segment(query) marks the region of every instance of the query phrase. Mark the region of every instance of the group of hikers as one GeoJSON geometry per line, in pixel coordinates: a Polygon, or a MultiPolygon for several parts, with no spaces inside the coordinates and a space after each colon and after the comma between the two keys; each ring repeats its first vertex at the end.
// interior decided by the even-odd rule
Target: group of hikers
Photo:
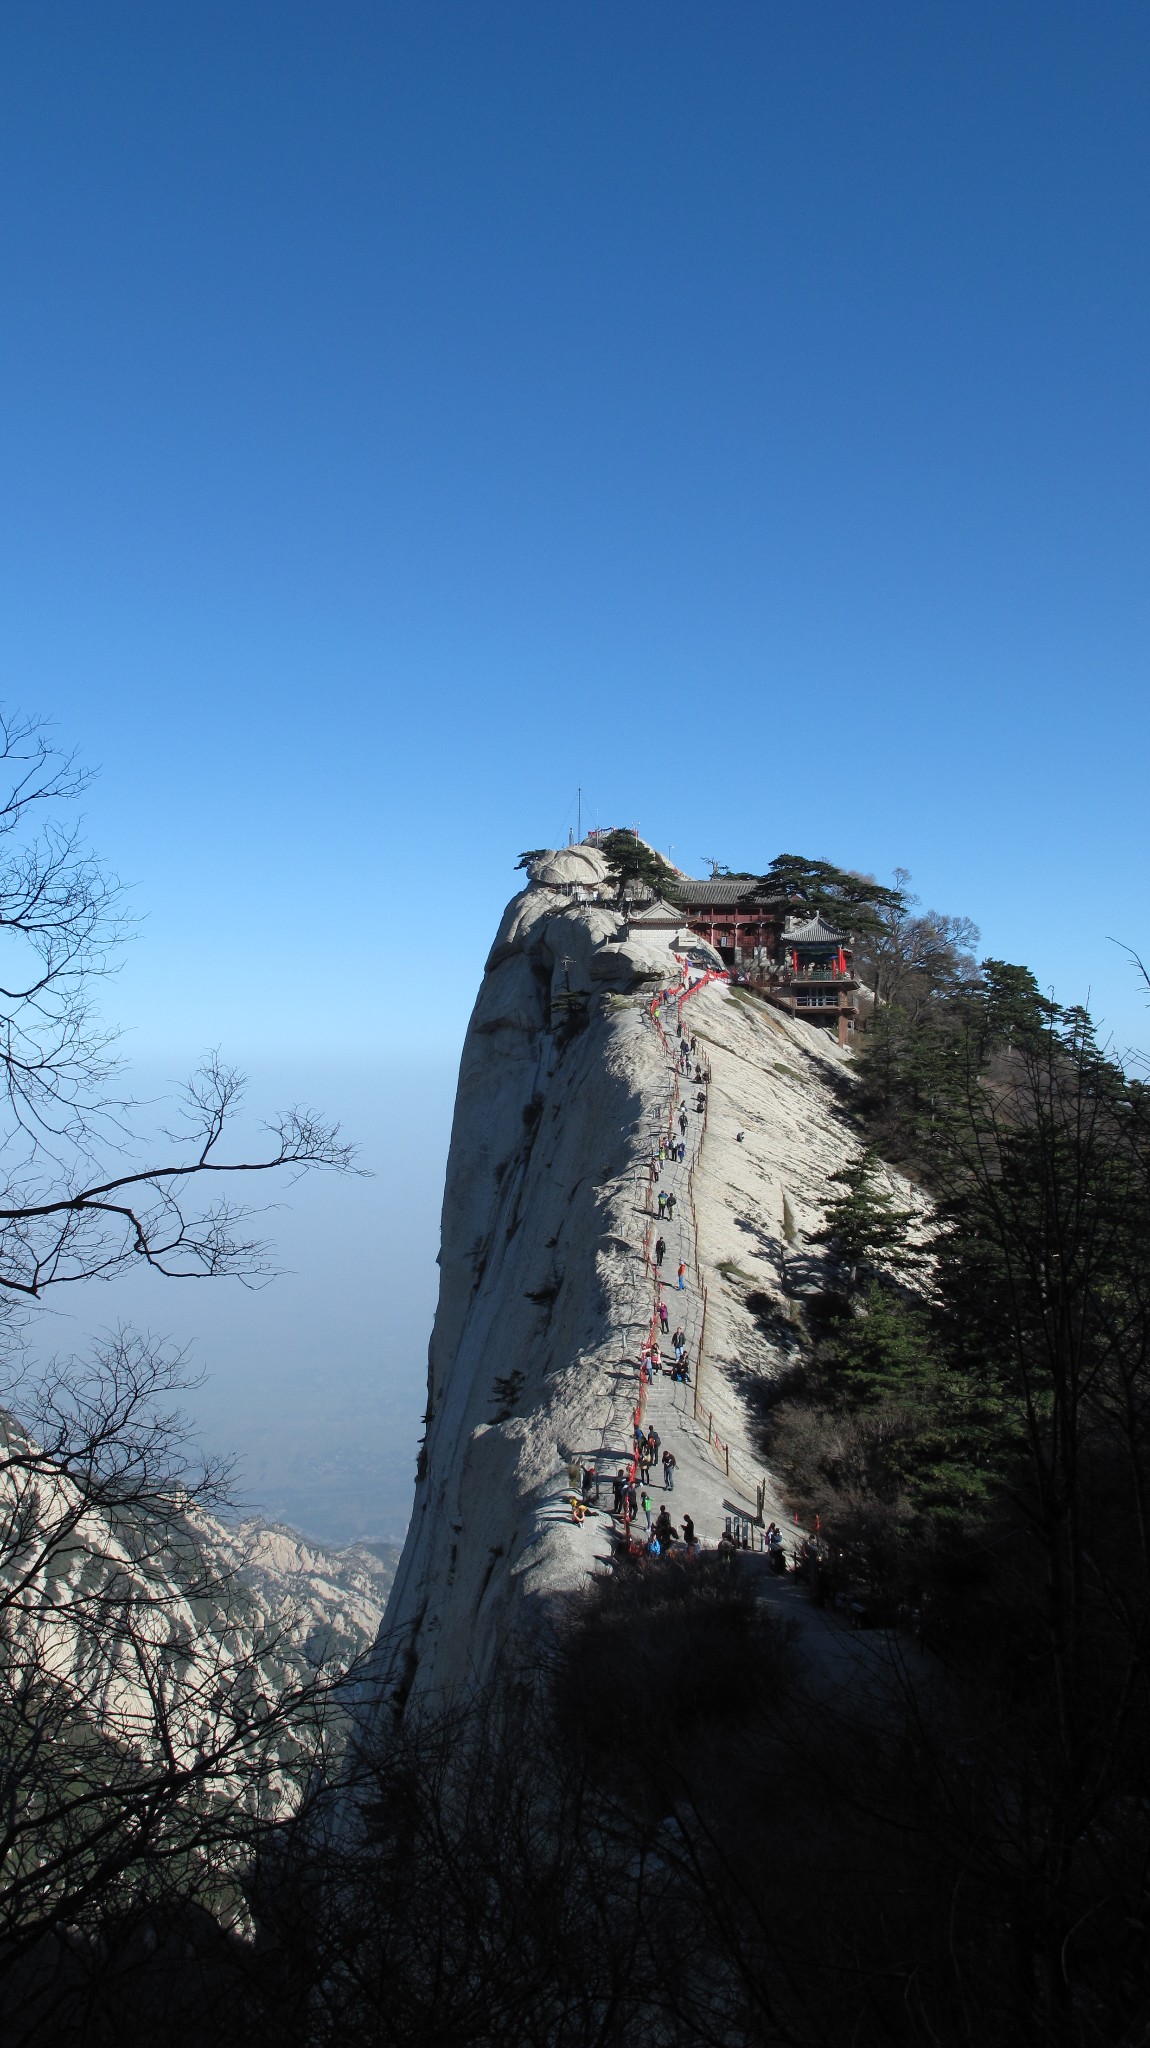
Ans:
{"type": "MultiPolygon", "coordinates": [[[[681,1530],[673,1524],[665,1501],[656,1512],[649,1488],[652,1469],[661,1464],[665,1493],[674,1491],[675,1453],[661,1448],[657,1430],[643,1432],[636,1426],[637,1483],[633,1481],[626,1466],[619,1467],[612,1481],[613,1497],[611,1513],[628,1529],[642,1517],[645,1530],[642,1552],[653,1559],[667,1554],[680,1542],[687,1557],[696,1558],[701,1547],[691,1515],[683,1513],[681,1530]]],[[[600,1500],[600,1481],[594,1463],[583,1468],[581,1492],[571,1496],[572,1518],[580,1525],[600,1500]]]]}
{"type": "MultiPolygon", "coordinates": [[[[663,1505],[652,1523],[648,1505],[647,1516],[648,1535],[645,1546],[646,1555],[656,1558],[669,1553],[673,1543],[680,1540],[680,1532],[671,1522],[668,1508],[663,1505]]],[[[683,1514],[681,1538],[687,1558],[697,1557],[700,1548],[693,1521],[689,1514],[683,1514]]]]}
{"type": "MultiPolygon", "coordinates": [[[[666,1500],[656,1512],[649,1489],[660,1472],[665,1495],[674,1491],[677,1460],[653,1424],[647,1429],[638,1410],[633,1425],[633,1452],[629,1464],[620,1465],[613,1478],[611,1514],[619,1521],[633,1553],[636,1548],[634,1531],[643,1528],[642,1554],[660,1558],[679,1543],[688,1557],[696,1556],[700,1546],[691,1515],[681,1516],[681,1530],[672,1524],[666,1500]]],[[[661,1229],[652,1250],[656,1287],[656,1301],[651,1333],[640,1352],[640,1384],[644,1392],[659,1374],[689,1385],[690,1373],[685,1327],[680,1323],[672,1333],[662,1270],[668,1247],[661,1229]],[[669,1340],[669,1354],[665,1354],[659,1340],[669,1340]]],[[[672,1104],[679,1136],[670,1131],[659,1139],[656,1156],[649,1164],[649,1182],[654,1189],[666,1165],[685,1165],[689,1120],[686,1096],[672,1104]]],[[[686,1034],[680,1017],[677,1024],[676,1076],[683,1083],[696,1082],[695,1113],[701,1116],[706,1109],[705,1074],[699,1061],[696,1037],[686,1034]]],[[[582,1468],[580,1488],[571,1494],[572,1516],[579,1523],[600,1503],[600,1479],[593,1462],[582,1468]]],[[[657,1213],[660,1224],[673,1224],[678,1198],[673,1189],[658,1189],[657,1213]]],[[[677,1291],[686,1292],[687,1264],[680,1258],[676,1272],[677,1291]]],[[[673,1001],[677,992],[668,988],[661,997],[664,1004],[673,1001]]]]}
{"type": "MultiPolygon", "coordinates": [[[[656,1511],[650,1489],[661,1473],[664,1496],[674,1492],[677,1458],[663,1442],[653,1422],[647,1427],[641,1412],[647,1390],[659,1374],[689,1385],[690,1371],[685,1330],[681,1321],[672,1333],[662,1270],[668,1245],[661,1230],[652,1250],[656,1299],[651,1331],[640,1352],[640,1403],[633,1420],[633,1450],[629,1463],[620,1464],[613,1477],[610,1512],[632,1557],[663,1558],[679,1545],[679,1554],[695,1559],[703,1547],[690,1514],[681,1514],[681,1529],[673,1524],[666,1498],[656,1511]],[[669,1342],[669,1356],[659,1341],[669,1342]]],[[[573,1520],[580,1523],[600,1504],[600,1479],[595,1463],[568,1466],[573,1488],[570,1497],[573,1520]]],[[[689,1116],[685,1098],[673,1104],[681,1139],[662,1138],[649,1168],[649,1183],[655,1188],[667,1163],[684,1163],[689,1116]]],[[[749,1520],[729,1517],[717,1545],[718,1557],[730,1565],[737,1553],[755,1545],[749,1520]]],[[[774,1572],[785,1573],[788,1567],[784,1533],[773,1520],[763,1534],[762,1547],[774,1572]]],[[[677,1028],[680,1043],[675,1063],[679,1074],[688,1076],[698,1050],[695,1037],[687,1037],[680,1018],[677,1028]]],[[[673,1224],[678,1199],[673,1189],[658,1189],[657,1210],[659,1223],[673,1224]]],[[[815,1569],[819,1561],[817,1535],[795,1555],[794,1570],[815,1569]]],[[[706,1110],[705,1082],[711,1078],[696,1064],[695,1078],[700,1084],[693,1107],[700,1117],[706,1110]]],[[[687,1266],[681,1259],[677,1268],[678,1290],[685,1291],[687,1266]]],[[[673,1001],[675,991],[667,990],[662,1001],[673,1001]]]]}
{"type": "MultiPolygon", "coordinates": [[[[665,1372],[673,1382],[690,1384],[690,1365],[687,1357],[685,1331],[679,1326],[671,1338],[672,1360],[665,1361],[657,1338],[651,1338],[644,1344],[640,1358],[640,1381],[642,1385],[652,1385],[655,1376],[665,1372]]],[[[668,1325],[660,1317],[660,1324],[665,1335],[668,1325]]]]}
{"type": "Polygon", "coordinates": [[[696,1061],[697,1048],[696,1039],[683,1033],[680,1024],[679,1035],[680,1040],[676,1061],[677,1072],[689,1081],[692,1073],[692,1063],[694,1062],[694,1078],[697,1083],[703,1083],[707,1077],[701,1064],[696,1061]]]}
{"type": "MultiPolygon", "coordinates": [[[[642,1549],[649,1558],[664,1555],[680,1540],[680,1531],[673,1525],[665,1502],[656,1515],[649,1489],[652,1472],[661,1472],[665,1494],[674,1491],[676,1464],[674,1453],[663,1447],[656,1427],[645,1428],[638,1412],[633,1425],[634,1451],[630,1470],[621,1466],[614,1480],[613,1513],[620,1519],[634,1551],[633,1531],[641,1515],[646,1534],[642,1549]]],[[[662,1267],[667,1254],[667,1241],[660,1230],[652,1251],[656,1284],[656,1312],[652,1330],[640,1354],[640,1387],[652,1386],[656,1376],[666,1373],[674,1382],[689,1383],[690,1375],[685,1328],[680,1324],[670,1336],[671,1358],[665,1358],[658,1338],[668,1338],[671,1317],[664,1297],[662,1267]]],[[[678,1140],[671,1134],[661,1137],[649,1170],[650,1183],[655,1187],[666,1164],[685,1164],[689,1117],[685,1098],[677,1104],[678,1140]]],[[[675,1062],[678,1074],[688,1080],[697,1051],[696,1038],[686,1035],[680,1018],[677,1025],[679,1044],[675,1062]]],[[[658,1189],[657,1212],[660,1223],[673,1223],[678,1199],[673,1189],[658,1189]]],[[[683,1514],[681,1540],[688,1556],[696,1556],[699,1546],[692,1517],[683,1514]]],[[[687,1263],[680,1258],[676,1274],[677,1290],[686,1291],[687,1263]]],[[[701,1086],[696,1096],[696,1113],[702,1114],[707,1099],[701,1086]]],[[[673,1000],[673,990],[663,991],[663,1003],[673,1000]]],[[[696,1065],[695,1081],[702,1084],[703,1070],[696,1065]]]]}

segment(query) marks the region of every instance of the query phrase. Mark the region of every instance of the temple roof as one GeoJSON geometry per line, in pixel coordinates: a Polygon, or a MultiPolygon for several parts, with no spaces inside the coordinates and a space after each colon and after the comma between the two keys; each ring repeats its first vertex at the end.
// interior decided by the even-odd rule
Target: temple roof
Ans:
{"type": "Polygon", "coordinates": [[[815,943],[840,945],[849,941],[850,933],[824,922],[821,912],[803,922],[787,921],[782,935],[784,943],[810,944],[815,943]]]}
{"type": "Polygon", "coordinates": [[[686,904],[706,908],[732,907],[745,901],[749,907],[769,903],[773,900],[760,894],[753,879],[734,877],[716,877],[704,880],[681,876],[674,881],[675,894],[686,904]]]}
{"type": "Polygon", "coordinates": [[[658,898],[633,913],[628,913],[629,927],[643,929],[658,928],[679,928],[683,923],[682,909],[675,907],[658,898]]]}

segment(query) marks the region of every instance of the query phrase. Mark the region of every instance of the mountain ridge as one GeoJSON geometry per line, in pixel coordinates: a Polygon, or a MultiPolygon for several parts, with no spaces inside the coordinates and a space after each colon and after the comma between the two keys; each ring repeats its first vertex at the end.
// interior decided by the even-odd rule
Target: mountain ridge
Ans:
{"type": "Polygon", "coordinates": [[[678,1482],[668,1504],[689,1506],[702,1541],[717,1543],[727,1519],[784,1515],[780,1493],[754,1445],[755,1395],[786,1371],[797,1295],[809,1284],[823,1253],[803,1240],[821,1223],[828,1181],[861,1147],[839,1095],[850,1082],[850,1051],[717,977],[720,961],[707,945],[629,923],[625,909],[581,895],[604,867],[593,847],[533,855],[527,885],[507,906],[492,947],[463,1050],[443,1209],[440,1298],[429,1354],[428,1413],[412,1518],[370,1674],[371,1697],[381,1714],[457,1696],[525,1653],[552,1604],[610,1567],[621,1534],[606,1501],[580,1526],[570,1499],[589,1463],[603,1479],[629,1457],[637,1402],[675,1448],[678,1482]],[[683,1320],[694,1380],[641,1382],[639,1363],[661,1298],[683,1320]],[[655,1175],[677,1199],[662,1270],[655,1265],[655,1175]],[[656,1156],[682,1130],[683,1162],[656,1156]]]}

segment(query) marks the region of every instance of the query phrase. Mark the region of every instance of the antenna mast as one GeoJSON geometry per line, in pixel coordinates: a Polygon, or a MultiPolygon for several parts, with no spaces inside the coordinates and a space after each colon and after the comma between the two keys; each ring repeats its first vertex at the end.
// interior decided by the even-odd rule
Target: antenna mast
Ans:
{"type": "Polygon", "coordinates": [[[577,843],[582,843],[581,818],[581,786],[577,791],[577,843]]]}

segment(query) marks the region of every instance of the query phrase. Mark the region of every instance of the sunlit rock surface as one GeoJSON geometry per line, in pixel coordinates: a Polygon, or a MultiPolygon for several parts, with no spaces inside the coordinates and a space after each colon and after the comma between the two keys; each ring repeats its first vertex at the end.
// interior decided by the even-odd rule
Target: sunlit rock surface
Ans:
{"type": "MultiPolygon", "coordinates": [[[[820,1252],[803,1241],[821,1220],[829,1176],[858,1149],[842,1104],[852,1058],[827,1035],[717,981],[687,999],[681,1018],[712,1078],[705,1135],[696,1084],[681,1082],[648,1012],[653,994],[680,978],[672,934],[630,928],[614,905],[569,893],[601,881],[601,856],[585,846],[535,857],[527,888],[510,902],[496,935],[463,1049],[443,1208],[440,1297],[430,1349],[428,1411],[412,1519],[381,1634],[369,1693],[384,1717],[411,1703],[436,1704],[491,1676],[513,1645],[526,1654],[550,1604],[610,1563],[610,1516],[571,1521],[569,1469],[593,1459],[608,1477],[629,1447],[641,1345],[650,1327],[656,1284],[642,1253],[649,1216],[649,1163],[682,1099],[688,1124],[686,1163],[665,1168],[659,1185],[677,1196],[663,1268],[672,1327],[682,1321],[697,1383],[655,1379],[647,1414],[677,1458],[673,1512],[688,1508],[704,1541],[716,1542],[727,1514],[780,1505],[753,1443],[754,1385],[784,1369],[795,1334],[791,1283],[820,1252]],[[706,1288],[706,1350],[698,1364],[706,1288]],[[674,1282],[680,1258],[687,1268],[683,1291],[674,1282]]],[[[694,940],[695,972],[718,958],[694,940]]],[[[676,1047],[674,1006],[665,1015],[676,1047]]]]}

